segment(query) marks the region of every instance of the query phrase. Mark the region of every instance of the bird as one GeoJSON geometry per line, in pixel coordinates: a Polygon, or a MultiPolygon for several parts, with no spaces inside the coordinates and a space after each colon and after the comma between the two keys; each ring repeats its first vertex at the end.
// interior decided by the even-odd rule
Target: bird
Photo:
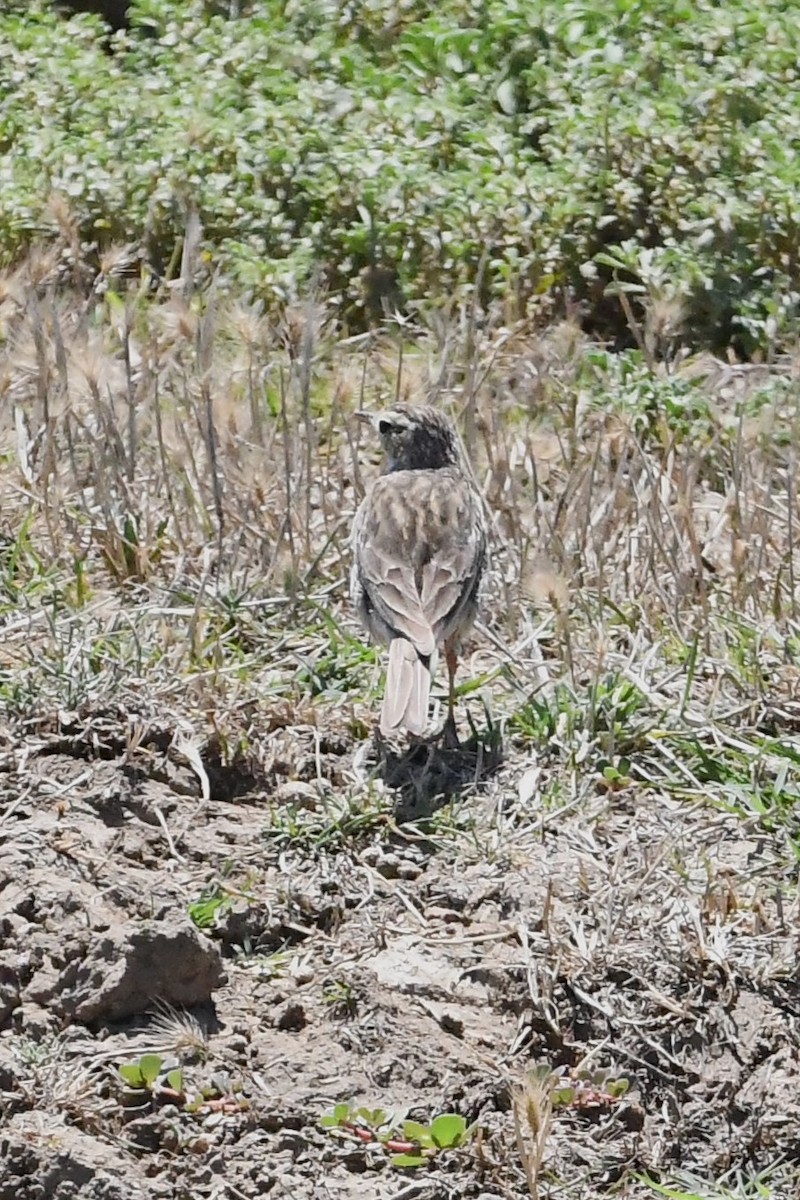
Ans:
{"type": "Polygon", "coordinates": [[[476,619],[487,561],[488,532],[483,501],[470,472],[452,421],[434,406],[397,403],[389,410],[375,414],[359,413],[377,431],[386,457],[383,472],[371,485],[356,512],[352,529],[351,597],[359,619],[374,640],[389,647],[388,664],[379,727],[384,738],[402,732],[421,737],[427,731],[430,688],[438,650],[443,647],[448,673],[448,716],[442,731],[446,747],[458,746],[454,712],[455,678],[460,641],[476,619]]]}

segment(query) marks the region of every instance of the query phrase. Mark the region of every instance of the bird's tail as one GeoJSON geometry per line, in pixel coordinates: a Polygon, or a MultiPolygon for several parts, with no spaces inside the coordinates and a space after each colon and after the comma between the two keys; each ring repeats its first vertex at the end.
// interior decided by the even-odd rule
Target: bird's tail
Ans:
{"type": "Polygon", "coordinates": [[[413,734],[423,735],[427,727],[431,678],[429,666],[419,655],[411,642],[404,638],[395,638],[390,642],[385,692],[381,711],[380,732],[388,737],[402,728],[413,734]]]}

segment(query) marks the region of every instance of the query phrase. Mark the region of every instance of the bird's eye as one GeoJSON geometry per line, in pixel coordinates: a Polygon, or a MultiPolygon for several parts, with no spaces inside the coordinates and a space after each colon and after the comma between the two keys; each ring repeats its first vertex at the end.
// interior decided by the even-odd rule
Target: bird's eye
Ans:
{"type": "Polygon", "coordinates": [[[394,425],[389,421],[385,419],[380,419],[378,423],[378,430],[381,435],[387,435],[394,429],[394,425]]]}

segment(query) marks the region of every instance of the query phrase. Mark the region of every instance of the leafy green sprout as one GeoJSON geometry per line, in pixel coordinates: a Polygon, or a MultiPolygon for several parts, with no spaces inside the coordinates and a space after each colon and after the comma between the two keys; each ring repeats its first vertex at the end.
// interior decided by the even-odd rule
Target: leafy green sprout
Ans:
{"type": "Polygon", "coordinates": [[[331,979],[324,984],[322,994],[324,1003],[329,1006],[333,1015],[351,1017],[355,1015],[358,1007],[358,995],[356,987],[346,979],[331,979]]]}
{"type": "Polygon", "coordinates": [[[208,1108],[219,1111],[243,1111],[249,1107],[249,1101],[241,1095],[242,1085],[240,1081],[232,1079],[226,1071],[213,1074],[208,1083],[200,1087],[197,1093],[190,1097],[185,1107],[186,1112],[195,1113],[208,1108]]]}
{"type": "Polygon", "coordinates": [[[624,1077],[615,1078],[607,1069],[599,1068],[595,1070],[579,1070],[556,1080],[552,1093],[552,1103],[554,1107],[585,1109],[612,1104],[628,1093],[630,1081],[624,1077]]]}
{"type": "Polygon", "coordinates": [[[353,1108],[349,1103],[339,1103],[320,1118],[319,1126],[332,1132],[339,1131],[354,1136],[366,1144],[376,1143],[381,1145],[389,1152],[391,1164],[398,1168],[418,1168],[426,1165],[442,1151],[458,1149],[468,1143],[474,1135],[476,1124],[469,1125],[464,1117],[458,1114],[444,1113],[436,1117],[427,1125],[383,1110],[364,1107],[353,1108]]]}
{"type": "Polygon", "coordinates": [[[393,1165],[400,1167],[416,1167],[423,1166],[440,1151],[448,1149],[457,1149],[465,1144],[472,1138],[475,1126],[468,1126],[465,1118],[457,1114],[441,1114],[433,1119],[429,1126],[413,1121],[404,1121],[403,1126],[403,1136],[409,1140],[418,1144],[419,1152],[395,1154],[392,1159],[393,1165]]]}
{"type": "Polygon", "coordinates": [[[234,902],[232,896],[223,890],[219,884],[215,883],[205,888],[197,900],[189,903],[188,910],[190,918],[198,929],[205,930],[213,928],[218,918],[231,908],[234,902]]]}
{"type": "Polygon", "coordinates": [[[121,1078],[134,1092],[169,1100],[180,1105],[185,1113],[215,1112],[239,1112],[249,1108],[249,1101],[241,1095],[242,1083],[231,1079],[227,1072],[215,1073],[207,1083],[190,1092],[185,1087],[183,1068],[178,1067],[163,1073],[164,1061],[158,1054],[144,1054],[138,1060],[120,1065],[117,1070],[121,1078]]]}
{"type": "MultiPolygon", "coordinates": [[[[160,1055],[154,1054],[145,1054],[135,1061],[123,1064],[118,1069],[119,1074],[125,1083],[131,1088],[148,1092],[152,1092],[156,1083],[161,1075],[164,1061],[160,1055]]],[[[164,1077],[168,1087],[178,1093],[183,1093],[183,1070],[179,1067],[171,1070],[164,1077]]]]}

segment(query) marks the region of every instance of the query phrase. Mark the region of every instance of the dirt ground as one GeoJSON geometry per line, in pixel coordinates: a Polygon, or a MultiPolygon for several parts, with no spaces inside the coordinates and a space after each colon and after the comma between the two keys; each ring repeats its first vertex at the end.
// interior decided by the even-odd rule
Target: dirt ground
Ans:
{"type": "Polygon", "coordinates": [[[0,1200],[350,1200],[647,1200],[795,1200],[800,1193],[799,917],[800,671],[795,456],[800,430],[795,361],[762,368],[690,359],[669,372],[592,348],[568,321],[541,335],[491,326],[421,343],[340,344],[312,303],[274,327],[253,308],[133,295],[123,324],[100,276],[91,303],[61,290],[60,257],[39,257],[7,282],[0,327],[13,354],[0,434],[0,1200]],[[351,515],[380,459],[352,412],[426,394],[435,383],[457,406],[495,528],[491,586],[459,676],[461,733],[474,721],[476,750],[377,749],[370,735],[382,688],[380,657],[364,646],[346,601],[351,515]],[[461,1145],[423,1146],[436,1118],[451,1113],[473,1128],[461,1145]]]}
{"type": "Polygon", "coordinates": [[[652,1196],[650,1179],[752,1177],[772,1163],[797,1163],[800,1122],[797,945],[796,879],[787,877],[785,835],[647,787],[597,788],[591,801],[550,810],[542,801],[537,760],[507,739],[503,763],[453,794],[422,829],[402,764],[385,783],[370,744],[331,728],[274,726],[252,759],[223,768],[214,745],[188,750],[180,731],[144,712],[65,712],[10,728],[0,747],[0,1200],[238,1197],[459,1199],[531,1195],[531,1067],[597,1074],[554,1107],[537,1179],[541,1197],[652,1196]],[[392,1167],[383,1145],[319,1127],[320,1116],[340,1101],[402,1111],[424,1123],[447,1111],[477,1123],[473,1139],[416,1169],[392,1167]],[[126,1088],[117,1069],[149,1051],[184,1069],[181,1096],[126,1088]],[[360,795],[347,823],[329,819],[332,801],[360,795]],[[198,924],[198,899],[211,897],[210,913],[198,924]],[[603,1081],[629,1082],[619,1099],[603,1081]],[[530,1163],[527,1184],[518,1139],[530,1163]]]}

